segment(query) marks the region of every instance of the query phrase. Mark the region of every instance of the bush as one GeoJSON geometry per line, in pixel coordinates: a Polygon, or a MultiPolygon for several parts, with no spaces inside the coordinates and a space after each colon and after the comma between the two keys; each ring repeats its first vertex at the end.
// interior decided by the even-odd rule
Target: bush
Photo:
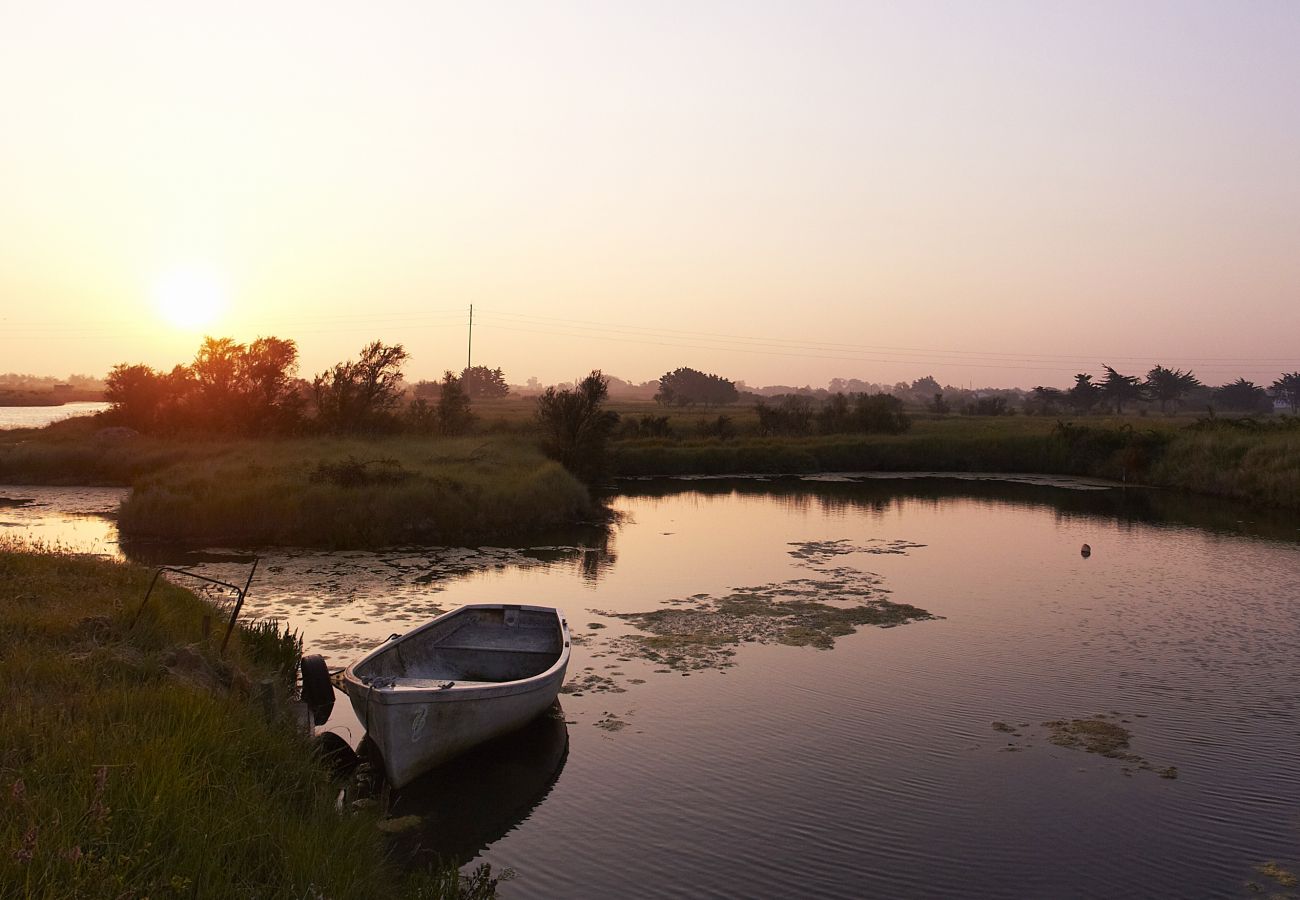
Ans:
{"type": "Polygon", "coordinates": [[[591,482],[605,475],[608,470],[607,441],[618,421],[618,414],[602,409],[608,394],[608,381],[599,370],[594,370],[573,389],[557,390],[551,386],[537,399],[536,419],[542,431],[544,452],[583,480],[591,482]]]}

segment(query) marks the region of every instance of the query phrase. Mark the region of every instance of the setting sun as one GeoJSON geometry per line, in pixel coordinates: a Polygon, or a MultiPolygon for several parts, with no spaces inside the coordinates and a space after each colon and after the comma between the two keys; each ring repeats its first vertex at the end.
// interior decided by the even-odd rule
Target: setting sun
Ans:
{"type": "Polygon", "coordinates": [[[168,322],[178,328],[188,330],[202,329],[213,323],[225,307],[225,293],[219,279],[210,271],[198,268],[177,268],[166,273],[155,283],[154,298],[157,309],[168,322]]]}

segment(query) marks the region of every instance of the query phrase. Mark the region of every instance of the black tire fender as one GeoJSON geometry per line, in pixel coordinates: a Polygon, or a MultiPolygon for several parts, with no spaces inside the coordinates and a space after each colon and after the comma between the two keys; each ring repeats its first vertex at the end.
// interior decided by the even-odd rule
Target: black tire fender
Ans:
{"type": "Polygon", "coordinates": [[[330,679],[330,674],[324,658],[320,655],[309,655],[302,658],[300,664],[302,678],[301,697],[312,713],[315,724],[323,724],[328,718],[334,704],[334,689],[330,679]]]}

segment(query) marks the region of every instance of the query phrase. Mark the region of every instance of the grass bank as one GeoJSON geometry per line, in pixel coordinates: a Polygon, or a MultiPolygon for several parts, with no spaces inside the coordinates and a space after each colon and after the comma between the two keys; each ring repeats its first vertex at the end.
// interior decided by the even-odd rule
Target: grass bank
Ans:
{"type": "MultiPolygon", "coordinates": [[[[0,541],[0,756],[0,898],[155,898],[178,897],[339,898],[458,896],[464,886],[454,869],[417,875],[399,873],[385,860],[383,840],[370,814],[339,816],[324,766],[287,715],[268,717],[248,698],[248,686],[271,671],[283,671],[288,642],[264,630],[239,634],[224,660],[198,636],[207,605],[190,593],[166,584],[136,628],[127,626],[152,573],[140,568],[0,541]]],[[[480,877],[477,896],[490,896],[491,882],[480,877]]]]}
{"type": "Polygon", "coordinates": [[[222,456],[238,443],[233,441],[174,440],[138,435],[128,437],[105,427],[99,415],[61,421],[39,429],[12,429],[0,431],[0,483],[15,484],[129,486],[140,477],[179,463],[196,463],[222,456]]]}
{"type": "Polygon", "coordinates": [[[614,469],[619,476],[635,476],[809,473],[829,471],[894,471],[1011,472],[1089,476],[1177,489],[1300,510],[1300,429],[1281,419],[1271,426],[1252,428],[1225,421],[1206,428],[1191,419],[1083,419],[1068,425],[1037,417],[948,417],[917,420],[910,431],[901,435],[832,435],[798,438],[739,437],[731,439],[631,439],[614,443],[614,469]]]}
{"type": "Polygon", "coordinates": [[[544,458],[531,443],[507,438],[439,440],[400,438],[368,441],[320,438],[307,440],[247,442],[232,445],[218,456],[183,461],[138,479],[120,511],[119,527],[126,538],[248,545],[290,545],[361,548],[399,544],[498,539],[537,533],[591,517],[598,512],[585,486],[557,464],[544,458]]]}

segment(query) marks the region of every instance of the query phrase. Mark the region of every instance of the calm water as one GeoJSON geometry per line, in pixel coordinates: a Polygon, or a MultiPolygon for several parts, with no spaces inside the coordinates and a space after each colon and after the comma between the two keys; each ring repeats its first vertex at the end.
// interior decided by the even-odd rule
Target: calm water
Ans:
{"type": "Polygon", "coordinates": [[[77,416],[84,416],[107,410],[111,404],[104,402],[72,402],[57,406],[0,407],[0,429],[17,428],[39,428],[54,422],[77,416]]]}
{"type": "MultiPolygon", "coordinates": [[[[563,607],[580,638],[569,670],[587,689],[562,696],[563,714],[433,778],[399,802],[426,822],[403,846],[417,855],[434,847],[511,871],[505,897],[898,897],[1250,897],[1249,880],[1280,890],[1254,867],[1268,860],[1300,865],[1300,520],[1176,497],[980,481],[802,481],[711,481],[633,484],[612,502],[622,520],[606,534],[581,533],[535,548],[414,549],[378,554],[285,553],[264,557],[248,603],[258,615],[288,615],[334,664],[440,610],[475,601],[535,602],[563,607]],[[945,618],[840,636],[831,650],[745,642],[727,667],[676,671],[627,654],[617,638],[637,630],[609,614],[696,607],[753,585],[778,602],[813,580],[913,604],[945,618]],[[1044,722],[1099,715],[1132,731],[1131,750],[1157,768],[1178,767],[1175,781],[1129,763],[1050,744],[1044,722]]],[[[111,523],[85,515],[114,504],[114,492],[9,488],[0,495],[34,501],[0,507],[7,528],[117,554],[111,523]]],[[[191,556],[203,571],[233,576],[244,569],[233,552],[191,556]]]]}

